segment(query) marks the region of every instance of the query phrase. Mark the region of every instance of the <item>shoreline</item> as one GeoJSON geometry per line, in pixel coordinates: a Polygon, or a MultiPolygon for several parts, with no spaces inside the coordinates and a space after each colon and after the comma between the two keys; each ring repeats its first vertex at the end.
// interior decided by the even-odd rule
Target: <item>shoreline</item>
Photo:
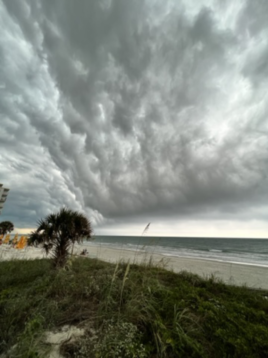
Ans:
{"type": "Polygon", "coordinates": [[[218,259],[201,257],[189,256],[186,255],[182,256],[175,255],[164,253],[149,252],[141,249],[137,249],[137,250],[129,248],[125,248],[113,247],[109,246],[109,244],[103,244],[101,243],[97,245],[85,244],[84,242],[81,246],[81,247],[86,248],[91,247],[89,248],[98,247],[102,247],[120,251],[122,250],[126,251],[143,253],[149,255],[153,256],[154,255],[160,255],[168,258],[181,259],[197,260],[204,261],[211,261],[213,262],[238,265],[247,266],[266,268],[268,269],[268,262],[267,265],[266,265],[249,262],[227,261],[222,260],[218,259]]]}
{"type": "Polygon", "coordinates": [[[139,264],[151,262],[156,266],[161,267],[176,272],[186,271],[200,276],[204,278],[208,278],[212,276],[228,284],[238,285],[241,286],[245,285],[252,288],[261,289],[268,289],[268,267],[267,267],[236,263],[230,263],[207,259],[200,258],[190,258],[174,256],[168,256],[157,253],[150,253],[137,251],[126,249],[113,248],[106,246],[92,246],[82,244],[81,246],[76,246],[76,250],[80,248],[86,248],[89,252],[88,257],[102,260],[108,262],[115,263],[119,261],[130,262],[134,264],[139,264]]]}
{"type": "MultiPolygon", "coordinates": [[[[155,266],[160,267],[178,273],[184,271],[198,275],[203,278],[208,278],[213,277],[222,281],[227,284],[242,286],[245,285],[251,288],[260,289],[268,289],[268,267],[259,266],[250,264],[226,262],[209,259],[171,256],[167,256],[159,253],[150,253],[143,251],[136,251],[129,249],[112,248],[108,246],[100,245],[90,245],[82,243],[74,245],[74,254],[80,256],[82,249],[87,249],[88,255],[83,257],[97,259],[111,263],[124,262],[134,264],[146,264],[150,263],[155,266]]],[[[0,261],[16,259],[35,259],[48,258],[42,248],[27,247],[24,251],[20,251],[10,248],[6,248],[1,245],[0,250],[0,261]]]]}

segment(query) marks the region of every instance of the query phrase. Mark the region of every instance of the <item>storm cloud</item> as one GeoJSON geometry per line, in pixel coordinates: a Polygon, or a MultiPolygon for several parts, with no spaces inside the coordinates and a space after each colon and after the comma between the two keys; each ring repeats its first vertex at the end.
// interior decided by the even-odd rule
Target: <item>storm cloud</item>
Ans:
{"type": "Polygon", "coordinates": [[[0,0],[0,179],[11,191],[2,216],[13,220],[18,227],[32,227],[38,218],[64,205],[82,211],[90,216],[95,226],[120,223],[144,218],[162,220],[172,217],[249,220],[268,220],[268,36],[268,4],[266,0],[228,2],[221,0],[210,1],[144,0],[82,0],[78,1],[48,0],[0,0]]]}

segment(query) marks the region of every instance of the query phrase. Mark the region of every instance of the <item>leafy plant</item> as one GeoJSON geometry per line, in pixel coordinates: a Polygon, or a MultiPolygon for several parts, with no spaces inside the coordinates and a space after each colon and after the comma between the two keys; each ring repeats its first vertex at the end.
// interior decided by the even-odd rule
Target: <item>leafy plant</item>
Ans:
{"type": "Polygon", "coordinates": [[[8,233],[13,231],[14,230],[14,226],[12,222],[8,221],[4,221],[0,223],[0,235],[6,235],[8,233]]]}
{"type": "Polygon", "coordinates": [[[24,330],[20,336],[19,334],[17,344],[13,348],[10,353],[10,357],[33,358],[41,357],[45,355],[45,348],[41,349],[42,344],[40,344],[43,330],[44,318],[40,315],[39,315],[31,319],[26,322],[24,330]]]}
{"type": "Polygon", "coordinates": [[[93,351],[96,358],[138,358],[146,358],[147,356],[146,350],[141,341],[141,334],[133,323],[111,320],[109,321],[105,321],[102,328],[98,333],[98,335],[89,336],[81,340],[79,349],[75,356],[78,358],[88,358],[93,351]]]}
{"type": "Polygon", "coordinates": [[[65,208],[63,208],[58,213],[49,215],[43,220],[39,222],[37,230],[31,233],[28,242],[29,245],[36,245],[42,244],[47,254],[52,250],[54,261],[54,267],[63,267],[66,263],[69,252],[70,246],[76,242],[81,242],[84,238],[89,239],[91,238],[92,230],[90,221],[82,214],[65,208]]]}

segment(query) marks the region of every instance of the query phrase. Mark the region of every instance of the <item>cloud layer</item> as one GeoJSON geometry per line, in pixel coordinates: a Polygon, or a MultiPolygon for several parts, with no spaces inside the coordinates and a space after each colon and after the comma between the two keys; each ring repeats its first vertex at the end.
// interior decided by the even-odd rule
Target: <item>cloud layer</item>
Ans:
{"type": "Polygon", "coordinates": [[[33,226],[38,218],[64,205],[86,212],[96,225],[132,220],[141,216],[151,218],[188,217],[247,220],[267,220],[268,186],[268,30],[267,19],[268,5],[266,0],[228,2],[222,1],[128,0],[104,0],[58,1],[24,0],[20,1],[0,0],[1,35],[0,40],[0,181],[12,189],[3,213],[22,227],[33,226]]]}

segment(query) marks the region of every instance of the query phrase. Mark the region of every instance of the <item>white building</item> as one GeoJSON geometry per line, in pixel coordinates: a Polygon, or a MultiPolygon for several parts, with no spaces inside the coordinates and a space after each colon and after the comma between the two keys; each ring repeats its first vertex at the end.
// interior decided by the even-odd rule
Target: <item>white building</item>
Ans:
{"type": "Polygon", "coordinates": [[[0,215],[3,208],[5,202],[9,191],[9,189],[3,187],[3,184],[0,183],[0,215]]]}

